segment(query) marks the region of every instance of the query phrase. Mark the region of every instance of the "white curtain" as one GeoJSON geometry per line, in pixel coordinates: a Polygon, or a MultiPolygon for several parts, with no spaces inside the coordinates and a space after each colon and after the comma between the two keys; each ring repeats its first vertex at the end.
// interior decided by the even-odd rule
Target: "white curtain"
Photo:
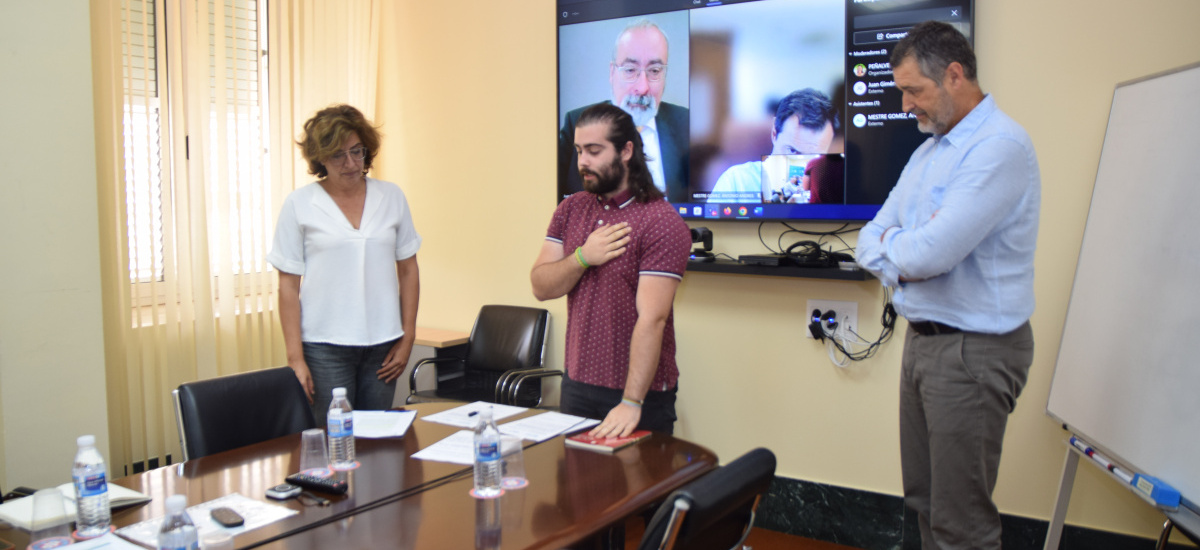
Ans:
{"type": "Polygon", "coordinates": [[[294,144],[303,121],[328,103],[352,103],[371,117],[375,109],[380,19],[378,2],[351,0],[269,2],[262,0],[93,0],[91,4],[100,215],[111,458],[114,476],[165,463],[166,456],[181,457],[170,392],[182,382],[286,364],[276,308],[277,274],[265,263],[279,206],[288,192],[310,180],[294,144]]]}

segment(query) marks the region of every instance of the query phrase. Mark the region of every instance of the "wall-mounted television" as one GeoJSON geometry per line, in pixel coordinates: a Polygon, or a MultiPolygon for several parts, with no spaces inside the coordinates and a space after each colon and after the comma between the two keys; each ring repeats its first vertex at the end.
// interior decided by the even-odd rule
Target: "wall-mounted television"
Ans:
{"type": "Polygon", "coordinates": [[[558,200],[581,189],[573,144],[574,122],[585,107],[600,102],[614,102],[634,115],[641,131],[653,179],[684,219],[725,220],[859,221],[872,219],[896,182],[911,153],[927,136],[917,131],[915,118],[903,113],[888,61],[891,49],[916,23],[935,18],[952,24],[973,40],[973,0],[557,0],[558,48],[558,200]]]}

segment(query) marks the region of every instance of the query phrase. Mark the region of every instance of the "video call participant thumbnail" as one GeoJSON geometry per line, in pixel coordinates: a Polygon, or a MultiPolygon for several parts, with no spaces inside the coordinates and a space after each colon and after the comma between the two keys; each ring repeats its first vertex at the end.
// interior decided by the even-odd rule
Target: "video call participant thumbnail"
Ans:
{"type": "MultiPolygon", "coordinates": [[[[830,99],[823,93],[811,88],[790,93],[779,104],[772,122],[771,137],[773,147],[770,155],[824,154],[828,152],[839,124],[836,112],[830,99]]],[[[752,161],[730,167],[719,178],[707,198],[707,202],[730,203],[762,203],[770,200],[771,191],[762,178],[763,161],[752,161]]]]}
{"type": "MultiPolygon", "coordinates": [[[[687,202],[689,113],[687,108],[662,101],[669,61],[669,43],[665,34],[654,22],[643,18],[632,22],[617,36],[609,69],[609,80],[611,87],[611,100],[604,102],[618,106],[631,115],[642,139],[646,160],[654,185],[672,202],[687,202]]],[[[559,137],[559,195],[564,196],[583,190],[574,144],[575,130],[579,116],[589,105],[567,112],[559,137]]]]}

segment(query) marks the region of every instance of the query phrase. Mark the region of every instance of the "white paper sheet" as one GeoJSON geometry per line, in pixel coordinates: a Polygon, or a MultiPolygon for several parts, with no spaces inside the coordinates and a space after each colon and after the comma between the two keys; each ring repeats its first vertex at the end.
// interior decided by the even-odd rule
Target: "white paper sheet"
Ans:
{"type": "Polygon", "coordinates": [[[600,424],[599,420],[580,417],[551,411],[506,423],[498,426],[499,431],[503,434],[516,436],[525,439],[539,442],[544,441],[566,432],[571,432],[591,427],[600,424]]]}
{"type": "MultiPolygon", "coordinates": [[[[202,538],[205,534],[218,530],[224,530],[234,536],[261,527],[299,513],[295,510],[243,496],[237,493],[231,494],[187,508],[187,512],[197,529],[198,538],[202,538]],[[228,528],[222,526],[212,519],[210,510],[223,506],[231,508],[244,518],[244,524],[238,527],[228,528]]],[[[157,535],[164,517],[157,517],[116,530],[117,534],[134,541],[153,548],[157,546],[157,535]]]]}
{"type": "Polygon", "coordinates": [[[466,465],[472,465],[474,458],[473,439],[474,433],[470,430],[461,430],[413,454],[413,458],[466,465]]]}
{"type": "Polygon", "coordinates": [[[353,411],[354,434],[356,438],[378,438],[403,437],[417,415],[416,411],[360,411],[353,411]]]}
{"type": "Polygon", "coordinates": [[[111,533],[99,537],[78,542],[71,544],[72,550],[146,550],[143,548],[133,544],[111,533]]]}
{"type": "Polygon", "coordinates": [[[477,401],[448,410],[424,416],[421,420],[466,428],[474,428],[478,421],[478,413],[490,406],[493,410],[493,420],[497,422],[502,419],[524,412],[527,408],[477,401]]]}

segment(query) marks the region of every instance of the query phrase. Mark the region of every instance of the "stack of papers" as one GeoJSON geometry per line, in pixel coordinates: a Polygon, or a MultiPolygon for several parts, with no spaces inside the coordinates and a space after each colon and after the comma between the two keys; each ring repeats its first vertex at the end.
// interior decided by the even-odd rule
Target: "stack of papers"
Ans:
{"type": "MultiPolygon", "coordinates": [[[[19,499],[8,501],[0,505],[0,519],[26,530],[31,529],[33,510],[33,496],[28,496],[19,499]]],[[[109,482],[108,489],[111,508],[119,508],[151,501],[147,495],[109,482]]],[[[63,507],[67,521],[74,521],[76,513],[75,497],[75,491],[73,483],[66,483],[57,487],[63,497],[63,507]]]]}
{"type": "MultiPolygon", "coordinates": [[[[501,434],[519,437],[526,440],[541,442],[565,433],[583,429],[599,424],[598,420],[563,414],[556,412],[547,412],[497,426],[501,434]]],[[[474,463],[473,430],[462,430],[413,454],[413,458],[466,465],[474,463]]],[[[473,410],[457,411],[477,404],[472,404],[438,414],[455,413],[447,416],[447,423],[471,420],[477,421],[477,416],[463,416],[473,410]]],[[[510,416],[526,409],[496,405],[492,406],[521,410],[505,415],[510,416]]],[[[484,402],[483,406],[491,405],[484,402]]],[[[429,416],[424,420],[431,420],[429,416]]]]}

